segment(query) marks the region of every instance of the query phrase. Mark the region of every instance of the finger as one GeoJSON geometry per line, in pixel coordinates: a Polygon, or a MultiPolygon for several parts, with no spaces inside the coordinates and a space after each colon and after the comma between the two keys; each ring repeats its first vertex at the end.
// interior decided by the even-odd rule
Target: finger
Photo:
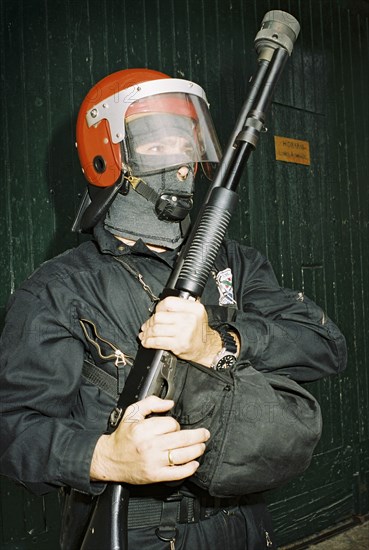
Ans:
{"type": "Polygon", "coordinates": [[[123,421],[139,422],[152,413],[161,413],[169,411],[174,405],[174,402],[171,400],[162,399],[158,397],[154,396],[150,396],[146,398],[130,405],[125,412],[123,417],[123,421]]]}
{"type": "Polygon", "coordinates": [[[194,460],[185,464],[177,466],[168,466],[162,469],[160,477],[160,481],[174,481],[184,479],[191,476],[195,473],[199,466],[199,462],[194,460]]]}
{"type": "Polygon", "coordinates": [[[175,343],[176,343],[173,337],[146,337],[142,336],[140,338],[142,345],[146,348],[157,349],[161,349],[169,351],[174,351],[175,343]]]}
{"type": "Polygon", "coordinates": [[[181,430],[177,432],[173,432],[169,434],[163,435],[161,439],[161,446],[164,450],[181,448],[198,444],[207,442],[210,437],[210,433],[207,429],[203,428],[197,428],[199,429],[187,430],[181,430]]]}
{"type": "Polygon", "coordinates": [[[167,297],[163,300],[162,300],[157,304],[155,312],[157,313],[159,312],[166,311],[178,311],[182,310],[183,305],[184,304],[182,303],[187,301],[182,298],[171,296],[172,297],[167,297]]]}
{"type": "Polygon", "coordinates": [[[164,464],[172,466],[178,465],[182,465],[192,461],[200,456],[204,453],[206,448],[205,443],[200,443],[198,444],[189,446],[189,447],[170,449],[166,452],[163,453],[164,459],[164,464]]]}
{"type": "Polygon", "coordinates": [[[159,324],[157,323],[151,326],[146,326],[142,328],[142,332],[139,334],[145,338],[154,337],[160,337],[165,336],[172,337],[178,333],[177,320],[173,319],[173,323],[163,323],[159,324]]]}
{"type": "Polygon", "coordinates": [[[150,319],[149,325],[151,326],[159,324],[159,325],[162,324],[166,325],[171,324],[174,322],[178,322],[179,321],[183,318],[183,314],[182,312],[172,311],[164,310],[166,311],[160,311],[155,313],[150,319]]]}
{"type": "Polygon", "coordinates": [[[173,417],[169,416],[163,416],[161,417],[156,417],[146,418],[144,422],[145,426],[148,430],[151,435],[161,435],[173,433],[180,430],[180,425],[173,417]]]}
{"type": "Polygon", "coordinates": [[[147,331],[151,328],[157,326],[163,325],[167,327],[179,322],[183,322],[183,313],[164,311],[159,312],[155,314],[142,324],[141,329],[143,331],[147,331]]]}
{"type": "Polygon", "coordinates": [[[192,300],[188,300],[178,297],[170,296],[159,302],[156,308],[156,313],[163,311],[174,312],[193,312],[202,311],[204,308],[200,302],[192,300]]]}

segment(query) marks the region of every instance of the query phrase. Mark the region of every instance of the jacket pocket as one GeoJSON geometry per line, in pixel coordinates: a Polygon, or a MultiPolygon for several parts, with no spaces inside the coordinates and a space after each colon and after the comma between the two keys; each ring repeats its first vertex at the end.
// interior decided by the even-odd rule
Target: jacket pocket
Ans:
{"type": "MultiPolygon", "coordinates": [[[[128,374],[128,369],[133,363],[134,357],[122,351],[122,346],[112,342],[110,338],[102,336],[96,324],[92,320],[85,318],[79,318],[79,322],[86,340],[88,351],[86,359],[87,364],[91,362],[103,370],[108,372],[117,379],[117,393],[121,392],[128,374]]],[[[90,381],[98,380],[98,377],[92,377],[90,381]]],[[[85,374],[88,372],[85,368],[85,374]]]]}
{"type": "Polygon", "coordinates": [[[200,461],[200,466],[191,480],[215,497],[225,498],[264,491],[278,486],[301,474],[309,465],[314,448],[319,439],[321,431],[321,418],[319,405],[310,393],[287,377],[260,373],[251,367],[250,362],[242,362],[224,374],[199,366],[189,365],[185,382],[176,404],[175,415],[183,429],[202,427],[209,429],[211,436],[207,443],[206,450],[200,461]]]}
{"type": "Polygon", "coordinates": [[[125,366],[127,364],[132,365],[133,357],[123,353],[118,346],[113,343],[99,334],[96,325],[93,321],[86,319],[79,319],[79,321],[87,341],[90,345],[90,350],[93,356],[97,354],[97,360],[109,361],[113,360],[116,367],[121,365],[125,366]]]}
{"type": "Polygon", "coordinates": [[[223,429],[219,451],[208,487],[210,495],[222,497],[254,493],[278,487],[304,472],[310,463],[313,451],[320,437],[321,431],[321,418],[320,407],[312,395],[296,383],[284,376],[260,373],[249,366],[241,364],[234,372],[234,393],[231,413],[227,418],[227,422],[222,423],[223,429]]]}
{"type": "MultiPolygon", "coordinates": [[[[197,364],[192,363],[187,366],[187,370],[181,382],[181,390],[175,399],[176,404],[173,415],[178,421],[183,429],[207,428],[210,432],[211,436],[206,445],[206,450],[203,456],[199,459],[201,464],[194,478],[190,478],[201,487],[207,489],[217,460],[223,437],[223,425],[228,422],[228,417],[232,409],[233,391],[233,380],[229,373],[223,374],[197,364]]],[[[184,369],[182,364],[180,369],[184,369]]]]}

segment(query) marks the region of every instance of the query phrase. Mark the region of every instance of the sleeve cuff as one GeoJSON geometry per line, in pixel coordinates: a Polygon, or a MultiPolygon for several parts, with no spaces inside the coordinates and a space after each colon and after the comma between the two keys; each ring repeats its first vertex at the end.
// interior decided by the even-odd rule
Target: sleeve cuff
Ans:
{"type": "Polygon", "coordinates": [[[90,469],[93,453],[98,440],[101,436],[100,432],[81,430],[73,434],[64,452],[61,462],[61,480],[63,484],[70,486],[82,492],[94,495],[99,495],[104,491],[106,484],[101,482],[91,481],[90,476],[90,469]]]}

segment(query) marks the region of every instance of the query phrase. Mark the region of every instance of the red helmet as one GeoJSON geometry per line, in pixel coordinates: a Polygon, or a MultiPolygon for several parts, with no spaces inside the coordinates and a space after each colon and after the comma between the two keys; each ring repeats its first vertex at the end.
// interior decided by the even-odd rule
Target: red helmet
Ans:
{"type": "Polygon", "coordinates": [[[104,207],[113,200],[119,189],[114,194],[110,188],[120,186],[126,174],[141,175],[184,163],[218,163],[220,158],[220,149],[210,116],[205,94],[201,87],[190,81],[172,78],[160,72],[147,69],[126,69],[112,74],[104,78],[93,87],[84,99],[77,118],[76,145],[83,173],[90,185],[90,199],[98,201],[96,191],[105,187],[104,207]],[[168,154],[159,152],[157,144],[174,143],[170,139],[174,133],[182,141],[184,150],[168,154]]]}
{"type": "Polygon", "coordinates": [[[111,186],[121,178],[122,162],[121,148],[119,142],[113,143],[108,119],[104,118],[94,125],[90,126],[87,119],[87,115],[96,109],[96,105],[111,98],[116,101],[119,93],[139,83],[154,80],[170,78],[164,74],[157,71],[146,69],[128,69],[113,73],[102,79],[89,91],[81,105],[77,119],[76,136],[76,145],[83,172],[89,183],[101,187],[111,186]]]}

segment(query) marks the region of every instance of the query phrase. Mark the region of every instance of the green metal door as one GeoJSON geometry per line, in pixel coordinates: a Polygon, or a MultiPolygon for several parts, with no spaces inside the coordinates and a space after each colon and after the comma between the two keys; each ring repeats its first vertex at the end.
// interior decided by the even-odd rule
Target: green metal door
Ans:
{"type": "MultiPolygon", "coordinates": [[[[369,407],[368,342],[369,304],[368,187],[369,161],[369,2],[362,0],[169,0],[0,0],[1,17],[2,153],[1,199],[0,314],[2,323],[8,296],[39,263],[79,242],[69,230],[85,184],[74,149],[74,128],[78,106],[91,85],[107,74],[123,68],[144,66],[196,81],[206,89],[220,139],[225,144],[246,94],[247,82],[257,66],[252,43],[265,11],[282,8],[296,16],[303,29],[274,101],[265,133],[245,172],[240,191],[241,202],[230,229],[231,236],[262,251],[271,259],[281,284],[303,291],[322,305],[343,331],[348,341],[349,363],[345,374],[309,386],[321,404],[325,428],[311,466],[304,476],[268,495],[280,544],[285,544],[369,511],[369,448],[368,417],[369,407]],[[281,161],[276,146],[275,137],[283,138],[281,161]],[[299,162],[299,150],[305,163],[299,162]]],[[[6,479],[1,480],[1,518],[0,545],[2,549],[57,548],[58,526],[58,502],[55,494],[37,498],[6,479]]]]}

